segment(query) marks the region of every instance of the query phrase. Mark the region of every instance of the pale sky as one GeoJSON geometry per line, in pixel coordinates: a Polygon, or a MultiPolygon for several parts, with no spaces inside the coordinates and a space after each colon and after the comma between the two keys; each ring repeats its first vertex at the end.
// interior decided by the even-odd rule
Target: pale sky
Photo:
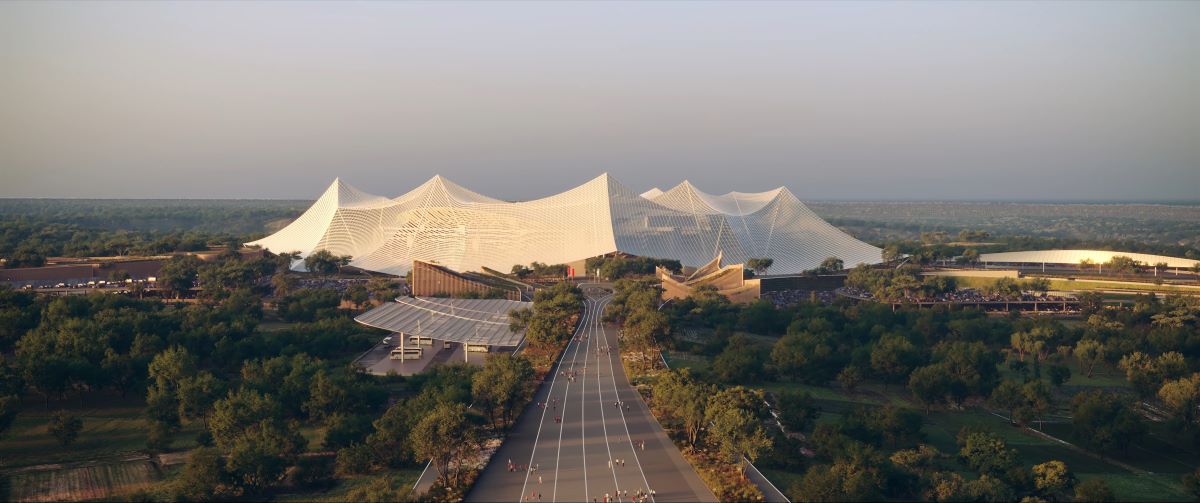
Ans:
{"type": "Polygon", "coordinates": [[[437,173],[494,198],[527,199],[558,192],[606,172],[638,191],[687,179],[709,192],[766,190],[783,184],[804,199],[1102,199],[1200,200],[1200,2],[929,2],[771,2],[293,3],[273,2],[133,3],[0,1],[0,197],[315,198],[336,176],[370,193],[395,197],[437,173]]]}

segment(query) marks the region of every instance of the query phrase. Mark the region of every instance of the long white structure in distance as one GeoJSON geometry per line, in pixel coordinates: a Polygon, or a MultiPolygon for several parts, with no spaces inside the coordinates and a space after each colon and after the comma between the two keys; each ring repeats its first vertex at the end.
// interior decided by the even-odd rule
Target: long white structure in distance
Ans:
{"type": "MultiPolygon", "coordinates": [[[[253,243],[276,253],[299,252],[303,257],[322,248],[338,255],[351,255],[353,267],[398,275],[408,273],[414,259],[431,262],[459,271],[479,270],[482,266],[507,272],[513,265],[533,262],[570,264],[617,251],[637,256],[677,259],[685,266],[701,266],[721,253],[727,262],[736,263],[759,257],[773,258],[770,274],[792,274],[815,268],[827,257],[841,258],[847,267],[881,262],[881,251],[844,233],[821,219],[785,188],[758,193],[705,194],[686,181],[666,192],[656,189],[640,195],[605,174],[565,192],[532,201],[507,202],[481,195],[437,176],[409,192],[393,199],[367,194],[336,180],[302,216],[280,231],[253,243]]],[[[575,275],[587,275],[582,267],[575,267],[575,275]]]]}
{"type": "Polygon", "coordinates": [[[1087,260],[1094,264],[1103,264],[1109,262],[1114,256],[1124,256],[1148,266],[1153,266],[1160,263],[1166,263],[1169,268],[1190,268],[1200,262],[1199,260],[1158,255],[1099,250],[1043,250],[1039,251],[1021,251],[981,254],[979,258],[981,262],[990,263],[1079,265],[1082,261],[1087,260]]]}

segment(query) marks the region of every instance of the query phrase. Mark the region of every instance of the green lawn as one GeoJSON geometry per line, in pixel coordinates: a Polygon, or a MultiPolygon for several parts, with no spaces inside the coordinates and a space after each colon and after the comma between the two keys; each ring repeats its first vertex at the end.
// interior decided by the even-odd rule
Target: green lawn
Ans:
{"type": "MultiPolygon", "coordinates": [[[[49,411],[34,400],[28,400],[23,411],[19,414],[11,428],[0,442],[0,468],[17,467],[115,457],[139,454],[146,449],[147,426],[142,413],[143,405],[139,399],[130,399],[123,402],[114,398],[115,405],[79,408],[77,401],[71,401],[61,404],[53,404],[49,411]],[[83,422],[83,428],[77,440],[69,446],[63,447],[47,431],[48,417],[58,410],[59,405],[80,417],[83,422]]],[[[178,449],[195,447],[194,436],[201,430],[201,425],[197,422],[185,426],[173,436],[172,448],[178,449]]]]}
{"type": "Polygon", "coordinates": [[[781,491],[786,495],[789,493],[789,489],[795,484],[799,484],[803,480],[803,475],[785,471],[773,469],[760,469],[760,472],[765,476],[781,491]]]}
{"type": "Polygon", "coordinates": [[[671,368],[687,368],[696,371],[702,371],[707,369],[710,361],[707,357],[690,353],[677,351],[664,351],[664,357],[671,368]]]}
{"type": "Polygon", "coordinates": [[[416,482],[423,468],[391,470],[383,473],[340,479],[338,483],[329,489],[318,491],[297,492],[278,495],[274,500],[284,502],[338,502],[347,501],[350,492],[358,488],[367,486],[380,479],[386,479],[401,487],[411,488],[416,482]]]}

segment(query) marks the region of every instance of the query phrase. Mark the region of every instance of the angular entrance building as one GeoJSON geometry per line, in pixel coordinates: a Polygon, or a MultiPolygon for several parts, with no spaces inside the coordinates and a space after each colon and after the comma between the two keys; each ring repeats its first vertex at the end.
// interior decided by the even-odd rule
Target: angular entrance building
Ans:
{"type": "MultiPolygon", "coordinates": [[[[531,201],[507,202],[472,192],[439,176],[398,197],[389,198],[367,194],[336,180],[301,217],[276,233],[247,245],[258,245],[275,253],[298,252],[303,256],[321,249],[352,257],[351,266],[400,276],[412,269],[414,260],[430,262],[458,271],[474,271],[484,267],[507,272],[514,264],[545,263],[580,263],[587,258],[618,252],[637,256],[676,259],[686,266],[698,267],[721,255],[731,264],[757,257],[773,258],[770,275],[793,274],[817,267],[826,257],[839,257],[848,266],[880,262],[880,250],[852,237],[822,220],[785,188],[758,193],[705,194],[686,181],[666,192],[655,189],[640,195],[605,174],[565,192],[531,201]]],[[[582,267],[574,267],[575,275],[586,275],[582,267]]]]}

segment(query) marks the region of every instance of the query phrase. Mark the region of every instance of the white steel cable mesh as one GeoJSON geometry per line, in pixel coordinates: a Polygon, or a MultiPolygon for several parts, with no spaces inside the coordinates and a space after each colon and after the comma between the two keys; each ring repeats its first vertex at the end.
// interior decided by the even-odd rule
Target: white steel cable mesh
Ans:
{"type": "Polygon", "coordinates": [[[480,195],[437,176],[408,193],[392,199],[367,194],[336,180],[305,213],[279,232],[252,243],[275,252],[297,251],[304,257],[319,249],[353,257],[352,266],[401,276],[411,269],[413,259],[433,262],[457,271],[478,270],[483,267],[504,271],[515,264],[572,262],[617,251],[639,256],[679,259],[686,266],[702,266],[721,253],[727,263],[743,262],[753,257],[774,258],[771,274],[790,274],[817,267],[826,257],[840,257],[847,266],[880,262],[880,250],[848,235],[819,218],[785,188],[759,193],[706,194],[685,182],[665,192],[655,189],[639,195],[605,174],[575,188],[545,198],[520,202],[507,202],[480,195]]]}

